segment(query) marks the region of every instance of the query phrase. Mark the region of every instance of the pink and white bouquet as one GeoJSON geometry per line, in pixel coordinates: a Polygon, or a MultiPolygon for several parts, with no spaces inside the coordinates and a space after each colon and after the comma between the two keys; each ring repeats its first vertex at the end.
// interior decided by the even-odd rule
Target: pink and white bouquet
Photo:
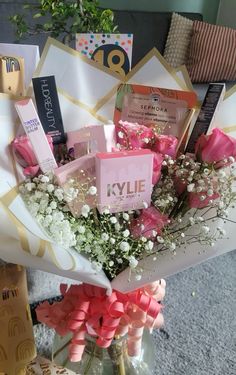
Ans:
{"type": "MultiPolygon", "coordinates": [[[[63,300],[52,305],[45,303],[38,308],[38,319],[53,328],[61,335],[70,334],[69,356],[72,361],[80,361],[83,354],[87,335],[95,337],[97,345],[103,348],[109,347],[114,338],[128,334],[128,351],[131,356],[138,355],[144,327],[150,329],[162,327],[163,322],[161,302],[165,294],[165,277],[206,259],[205,252],[211,253],[207,257],[219,254],[220,239],[225,246],[227,238],[226,228],[235,223],[230,216],[236,200],[234,171],[236,152],[236,140],[216,127],[207,135],[203,134],[197,139],[194,155],[178,151],[186,133],[181,140],[170,134],[161,134],[155,127],[124,121],[114,124],[104,124],[76,127],[76,119],[65,124],[66,143],[54,142],[53,136],[44,131],[31,99],[25,99],[18,102],[13,98],[3,97],[2,111],[6,129],[0,142],[3,148],[0,158],[1,175],[0,186],[1,205],[0,210],[2,218],[0,228],[2,241],[1,256],[4,260],[40,269],[70,278],[83,283],[79,285],[61,285],[63,300]],[[23,127],[16,127],[18,120],[15,104],[23,127]]],[[[46,101],[47,114],[52,121],[50,103],[46,101]]],[[[227,249],[232,250],[234,245],[230,237],[230,244],[227,249]]]]}

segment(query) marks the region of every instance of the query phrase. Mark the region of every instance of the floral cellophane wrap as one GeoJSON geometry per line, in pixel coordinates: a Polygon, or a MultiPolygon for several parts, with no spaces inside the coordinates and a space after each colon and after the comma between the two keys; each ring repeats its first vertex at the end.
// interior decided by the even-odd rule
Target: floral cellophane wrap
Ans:
{"type": "MultiPolygon", "coordinates": [[[[145,259],[138,264],[144,267],[144,273],[141,280],[137,281],[133,275],[129,280],[129,268],[122,272],[111,283],[103,272],[96,272],[86,258],[71,249],[65,249],[52,242],[31,216],[18,193],[17,187],[22,180],[22,172],[18,167],[9,149],[9,144],[14,137],[22,132],[14,106],[15,98],[0,93],[0,118],[2,130],[0,141],[0,184],[1,206],[0,239],[1,237],[0,253],[3,260],[20,264],[64,276],[79,281],[101,286],[108,289],[114,288],[123,292],[131,291],[143,285],[175,273],[201,262],[211,257],[222,254],[235,248],[233,236],[234,230],[234,224],[228,221],[225,226],[229,239],[219,240],[214,247],[201,247],[198,243],[190,246],[187,251],[183,248],[178,248],[175,256],[170,251],[159,255],[154,263],[152,257],[145,259]]],[[[116,90],[119,84],[123,82],[149,85],[182,90],[190,90],[186,71],[177,73],[171,69],[156,50],[152,50],[122,81],[120,76],[93,61],[87,59],[77,52],[50,38],[45,48],[35,76],[55,75],[59,96],[65,131],[73,131],[85,125],[95,125],[109,122],[113,117],[116,90]]],[[[235,124],[236,112],[236,86],[226,96],[218,112],[215,125],[234,136],[236,132],[235,124]]],[[[231,211],[230,218],[234,219],[235,213],[231,211]]],[[[32,93],[33,89],[29,88],[28,93],[32,93]]],[[[217,226],[216,222],[212,225],[217,226]]]]}

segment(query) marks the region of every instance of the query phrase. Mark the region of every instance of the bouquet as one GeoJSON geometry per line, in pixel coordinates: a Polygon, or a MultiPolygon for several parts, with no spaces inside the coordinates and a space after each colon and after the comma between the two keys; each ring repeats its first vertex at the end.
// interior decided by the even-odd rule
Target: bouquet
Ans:
{"type": "MultiPolygon", "coordinates": [[[[9,145],[9,139],[14,130],[14,122],[17,118],[14,106],[24,106],[29,103],[29,99],[18,102],[5,97],[7,130],[3,140],[5,153],[1,159],[1,211],[2,215],[1,236],[5,242],[2,256],[5,260],[38,268],[72,278],[83,283],[79,285],[61,285],[63,300],[52,305],[45,303],[38,308],[38,319],[53,328],[62,336],[70,334],[69,347],[69,357],[71,361],[80,361],[84,352],[86,335],[95,337],[98,347],[109,348],[115,338],[128,334],[128,351],[130,356],[138,356],[144,328],[152,329],[163,324],[161,301],[165,294],[165,282],[160,278],[172,272],[173,259],[180,263],[182,268],[187,267],[192,256],[199,257],[209,248],[214,248],[217,241],[227,238],[224,224],[231,223],[230,211],[234,206],[236,198],[234,187],[235,175],[236,140],[218,128],[214,128],[209,135],[202,134],[197,140],[194,154],[179,153],[179,140],[171,134],[161,134],[155,127],[124,121],[114,124],[103,124],[67,131],[67,144],[55,144],[51,135],[42,136],[45,148],[41,147],[37,139],[32,141],[31,133],[42,128],[37,118],[26,122],[18,108],[22,124],[30,129],[26,135],[22,128],[9,145]],[[42,161],[45,149],[49,156],[46,164],[42,161]],[[158,274],[161,281],[156,281],[158,274]]],[[[116,364],[121,374],[124,365],[119,360],[116,364]]]]}

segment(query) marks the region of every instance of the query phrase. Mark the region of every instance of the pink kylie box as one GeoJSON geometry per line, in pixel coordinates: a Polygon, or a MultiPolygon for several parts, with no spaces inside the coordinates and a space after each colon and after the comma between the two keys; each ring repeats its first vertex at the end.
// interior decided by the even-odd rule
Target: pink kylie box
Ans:
{"type": "Polygon", "coordinates": [[[153,154],[150,150],[143,149],[141,150],[136,150],[120,152],[104,153],[100,153],[96,154],[96,178],[98,198],[98,203],[97,208],[101,214],[107,208],[111,213],[144,208],[143,202],[146,202],[149,206],[151,201],[152,186],[153,154]]]}
{"type": "Polygon", "coordinates": [[[87,126],[79,130],[67,133],[67,146],[68,150],[74,147],[75,157],[80,157],[87,153],[92,152],[111,152],[116,146],[116,141],[115,124],[106,124],[108,125],[103,125],[87,126]]]}
{"type": "Polygon", "coordinates": [[[60,167],[55,170],[55,174],[57,178],[59,185],[63,188],[65,192],[72,188],[78,189],[79,192],[76,198],[69,202],[68,203],[70,210],[75,217],[81,216],[81,210],[83,205],[88,204],[92,208],[96,207],[96,196],[88,195],[87,193],[89,188],[96,185],[95,178],[95,159],[94,154],[90,154],[82,157],[60,167]]]}

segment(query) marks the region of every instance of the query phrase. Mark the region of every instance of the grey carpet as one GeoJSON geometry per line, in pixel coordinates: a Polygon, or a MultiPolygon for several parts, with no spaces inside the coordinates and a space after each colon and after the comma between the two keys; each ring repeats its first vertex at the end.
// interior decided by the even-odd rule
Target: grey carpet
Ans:
{"type": "MultiPolygon", "coordinates": [[[[236,251],[234,251],[168,278],[164,312],[165,320],[165,332],[154,332],[153,336],[156,354],[155,375],[236,375],[236,369],[236,251]]],[[[30,299],[34,300],[39,284],[44,296],[52,294],[59,280],[52,281],[48,288],[47,283],[48,274],[37,271],[37,280],[34,273],[30,278],[30,299]]],[[[39,353],[49,357],[53,338],[53,332],[40,325],[34,328],[39,353]]]]}

